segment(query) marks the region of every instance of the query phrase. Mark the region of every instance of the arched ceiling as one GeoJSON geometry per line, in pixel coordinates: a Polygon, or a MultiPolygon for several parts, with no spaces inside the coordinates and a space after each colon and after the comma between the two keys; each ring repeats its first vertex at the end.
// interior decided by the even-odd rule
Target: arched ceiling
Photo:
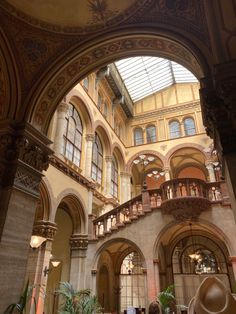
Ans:
{"type": "Polygon", "coordinates": [[[119,24],[136,13],[141,8],[152,2],[152,0],[121,0],[117,1],[109,0],[60,0],[38,0],[37,2],[29,0],[7,0],[6,2],[11,9],[11,11],[17,10],[17,15],[31,24],[38,25],[43,28],[48,28],[55,31],[62,31],[82,33],[86,32],[87,33],[94,32],[106,28],[107,26],[119,24]]]}

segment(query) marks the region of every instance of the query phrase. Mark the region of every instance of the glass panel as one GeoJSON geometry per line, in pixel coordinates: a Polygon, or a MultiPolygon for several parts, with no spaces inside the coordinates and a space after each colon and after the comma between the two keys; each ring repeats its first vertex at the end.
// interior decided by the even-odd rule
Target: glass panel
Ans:
{"type": "Polygon", "coordinates": [[[172,121],[169,126],[170,128],[170,138],[176,138],[180,137],[180,123],[177,121],[172,121]]]}
{"type": "Polygon", "coordinates": [[[196,133],[194,121],[192,118],[186,118],[184,121],[184,125],[185,135],[194,135],[196,133]]]}
{"type": "Polygon", "coordinates": [[[88,92],[89,83],[89,79],[86,77],[83,81],[83,86],[88,92]]]}
{"type": "Polygon", "coordinates": [[[74,119],[70,117],[68,121],[68,125],[67,138],[72,142],[74,142],[75,131],[76,127],[74,119]]]}
{"type": "Polygon", "coordinates": [[[183,66],[169,60],[161,58],[141,56],[142,57],[137,57],[127,58],[116,62],[115,64],[126,86],[131,97],[134,102],[140,99],[158,91],[175,83],[188,82],[197,82],[196,77],[189,71],[183,67],[183,66]]]}
{"type": "Polygon", "coordinates": [[[134,132],[134,144],[137,145],[143,144],[143,133],[142,129],[135,129],[134,132]]]}
{"type": "Polygon", "coordinates": [[[156,127],[154,126],[150,126],[148,127],[147,127],[146,131],[147,139],[147,143],[155,142],[156,140],[156,127]]]}

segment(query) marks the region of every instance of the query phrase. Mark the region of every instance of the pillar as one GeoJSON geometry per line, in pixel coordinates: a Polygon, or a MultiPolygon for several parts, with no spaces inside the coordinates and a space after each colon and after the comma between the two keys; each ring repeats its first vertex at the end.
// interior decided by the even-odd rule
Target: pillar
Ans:
{"type": "Polygon", "coordinates": [[[26,124],[8,124],[1,120],[0,127],[0,196],[1,201],[0,206],[0,279],[1,283],[0,292],[0,313],[3,313],[7,306],[12,303],[18,302],[24,288],[24,283],[26,272],[30,241],[36,208],[39,197],[39,186],[42,176],[42,171],[47,169],[49,164],[49,155],[53,152],[47,147],[51,142],[39,132],[30,125],[26,124]]]}
{"type": "Polygon", "coordinates": [[[155,299],[157,294],[156,285],[156,280],[154,266],[153,259],[146,259],[147,273],[147,288],[148,296],[147,294],[148,300],[148,304],[149,304],[155,299]]]}
{"type": "Polygon", "coordinates": [[[208,169],[209,178],[210,182],[215,182],[216,180],[214,168],[213,164],[210,162],[209,161],[206,165],[207,171],[208,169]]]}
{"type": "Polygon", "coordinates": [[[170,168],[168,167],[164,167],[163,170],[165,173],[164,177],[165,175],[165,181],[171,180],[170,179],[170,168]]]}
{"type": "Polygon", "coordinates": [[[156,288],[156,296],[161,290],[160,284],[159,269],[159,263],[160,263],[159,259],[155,259],[153,260],[154,270],[154,275],[156,286],[155,284],[156,288]]]}
{"type": "Polygon", "coordinates": [[[85,289],[86,271],[85,264],[86,260],[86,256],[88,244],[88,235],[78,234],[73,234],[70,239],[71,251],[71,259],[70,278],[70,282],[73,286],[75,290],[78,290],[85,289]]]}
{"type": "Polygon", "coordinates": [[[112,172],[111,174],[112,170],[112,156],[107,156],[105,157],[106,167],[106,172],[105,187],[105,191],[106,197],[111,197],[111,180],[112,172]]]}
{"type": "Polygon", "coordinates": [[[121,204],[126,202],[131,199],[131,189],[130,178],[130,174],[125,172],[120,172],[120,202],[121,204]]]}
{"type": "Polygon", "coordinates": [[[87,134],[86,137],[86,150],[85,167],[85,177],[87,178],[91,178],[91,174],[92,156],[93,147],[94,135],[92,134],[87,134]]]}
{"type": "Polygon", "coordinates": [[[225,178],[229,191],[231,204],[236,222],[236,144],[236,110],[235,106],[236,100],[236,61],[230,61],[222,64],[215,65],[214,70],[214,77],[212,78],[208,77],[201,80],[201,86],[200,93],[202,108],[203,122],[206,128],[207,134],[214,139],[214,147],[218,150],[220,161],[223,166],[222,173],[225,178]]]}
{"type": "MultiPolygon", "coordinates": [[[[34,250],[30,249],[31,253],[28,260],[27,272],[27,276],[30,280],[30,285],[34,285],[33,295],[36,301],[37,305],[37,314],[44,314],[44,309],[45,295],[48,275],[45,276],[43,271],[45,267],[49,268],[52,248],[52,243],[56,234],[57,228],[55,223],[48,221],[37,221],[34,225],[33,231],[33,235],[37,235],[43,237],[47,239],[39,248],[34,250]]],[[[34,308],[34,304],[31,305],[30,314],[35,314],[34,308]]]]}
{"type": "Polygon", "coordinates": [[[62,154],[64,153],[63,150],[64,149],[63,144],[63,135],[65,130],[66,122],[66,114],[68,109],[68,105],[66,102],[62,102],[58,105],[57,110],[57,116],[56,129],[54,143],[54,149],[56,154],[62,154]]]}

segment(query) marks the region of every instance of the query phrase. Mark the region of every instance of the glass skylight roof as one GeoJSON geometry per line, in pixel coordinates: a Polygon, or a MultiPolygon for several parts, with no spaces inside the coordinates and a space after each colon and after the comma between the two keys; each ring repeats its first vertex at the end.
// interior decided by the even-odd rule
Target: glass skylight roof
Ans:
{"type": "Polygon", "coordinates": [[[181,65],[169,60],[156,57],[152,57],[141,56],[124,59],[114,62],[128,91],[134,103],[135,102],[145,97],[171,85],[175,83],[198,82],[197,78],[188,70],[181,65]]]}

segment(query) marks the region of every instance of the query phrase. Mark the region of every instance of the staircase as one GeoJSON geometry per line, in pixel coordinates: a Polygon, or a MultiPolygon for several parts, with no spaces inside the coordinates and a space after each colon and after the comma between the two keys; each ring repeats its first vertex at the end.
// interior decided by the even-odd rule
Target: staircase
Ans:
{"type": "Polygon", "coordinates": [[[91,229],[90,240],[96,241],[128,225],[146,215],[154,210],[161,210],[163,214],[173,215],[175,219],[180,220],[196,218],[203,211],[210,209],[213,204],[218,203],[229,206],[229,198],[225,182],[221,181],[208,183],[199,179],[181,178],[167,181],[162,184],[159,189],[149,190],[143,190],[141,194],[106,213],[96,218],[91,220],[91,229]]]}

